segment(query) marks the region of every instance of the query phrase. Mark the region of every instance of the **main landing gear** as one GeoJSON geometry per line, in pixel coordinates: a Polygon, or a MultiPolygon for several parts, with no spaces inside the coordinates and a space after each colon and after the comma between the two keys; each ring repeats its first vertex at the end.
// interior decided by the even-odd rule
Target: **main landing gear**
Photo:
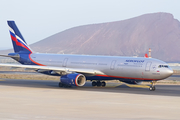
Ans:
{"type": "Polygon", "coordinates": [[[152,80],[151,85],[149,89],[151,91],[155,91],[156,87],[155,89],[155,83],[158,81],[153,81],[152,80]]]}
{"type": "Polygon", "coordinates": [[[59,87],[63,87],[64,86],[60,81],[59,83],[59,87]]]}
{"type": "Polygon", "coordinates": [[[59,82],[59,87],[70,88],[72,86],[64,84],[61,82],[59,82]]]}
{"type": "Polygon", "coordinates": [[[106,86],[106,82],[102,81],[104,82],[96,81],[98,82],[94,81],[92,82],[92,86],[94,86],[101,87],[99,86],[105,87],[106,86]]]}

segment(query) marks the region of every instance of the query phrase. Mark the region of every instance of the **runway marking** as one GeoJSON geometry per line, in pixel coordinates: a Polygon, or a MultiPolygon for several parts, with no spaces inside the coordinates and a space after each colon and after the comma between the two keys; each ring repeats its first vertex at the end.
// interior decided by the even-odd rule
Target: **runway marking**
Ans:
{"type": "Polygon", "coordinates": [[[126,84],[126,86],[131,87],[144,88],[149,88],[149,86],[147,85],[134,85],[126,84]]]}

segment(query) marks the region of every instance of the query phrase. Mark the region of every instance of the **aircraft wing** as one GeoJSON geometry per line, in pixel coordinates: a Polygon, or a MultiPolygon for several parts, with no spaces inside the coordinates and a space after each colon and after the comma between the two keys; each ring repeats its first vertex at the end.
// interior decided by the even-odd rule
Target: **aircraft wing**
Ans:
{"type": "Polygon", "coordinates": [[[24,68],[26,70],[30,70],[45,71],[50,71],[50,70],[56,73],[61,74],[61,72],[67,73],[68,75],[68,73],[75,72],[85,74],[95,75],[99,74],[104,75],[104,73],[98,70],[89,69],[73,68],[62,67],[46,66],[30,65],[13,64],[6,64],[0,63],[0,67],[4,67],[19,68],[24,68]]]}

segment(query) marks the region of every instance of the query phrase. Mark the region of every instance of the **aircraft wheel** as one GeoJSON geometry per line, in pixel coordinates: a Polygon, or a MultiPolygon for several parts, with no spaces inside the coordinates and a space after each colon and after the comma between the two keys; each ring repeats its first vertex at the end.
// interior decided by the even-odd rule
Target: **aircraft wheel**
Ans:
{"type": "Polygon", "coordinates": [[[103,88],[104,87],[106,86],[106,82],[102,82],[101,84],[103,88]]]}
{"type": "Polygon", "coordinates": [[[156,87],[155,89],[155,86],[152,87],[151,85],[149,89],[151,91],[155,91],[156,87]]]}
{"type": "Polygon", "coordinates": [[[102,84],[99,80],[97,83],[98,88],[99,87],[103,85],[102,84]]]}
{"type": "Polygon", "coordinates": [[[59,83],[59,87],[63,87],[63,85],[60,81],[59,83]]]}
{"type": "Polygon", "coordinates": [[[92,86],[97,86],[97,82],[93,81],[92,84],[92,86]]]}
{"type": "Polygon", "coordinates": [[[152,87],[149,87],[149,90],[152,91],[152,87]]]}
{"type": "Polygon", "coordinates": [[[151,91],[155,91],[156,87],[155,89],[155,83],[158,81],[153,81],[152,80],[151,85],[149,89],[151,91]]]}

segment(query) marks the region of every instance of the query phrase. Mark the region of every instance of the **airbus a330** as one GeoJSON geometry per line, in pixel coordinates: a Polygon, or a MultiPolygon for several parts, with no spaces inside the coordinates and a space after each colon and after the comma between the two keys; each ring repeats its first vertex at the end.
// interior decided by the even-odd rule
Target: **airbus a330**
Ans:
{"type": "Polygon", "coordinates": [[[92,86],[106,86],[106,80],[118,80],[130,84],[138,84],[144,81],[147,81],[152,83],[149,89],[154,92],[155,86],[156,81],[164,79],[172,75],[173,71],[168,65],[168,64],[163,61],[156,59],[152,58],[136,57],[131,57],[109,56],[103,56],[83,55],[79,55],[57,54],[52,54],[36,53],[32,51],[21,34],[16,25],[14,21],[8,21],[9,30],[13,45],[14,53],[10,53],[7,55],[0,55],[6,57],[10,57],[14,59],[22,65],[16,64],[5,64],[1,63],[0,66],[7,66],[17,68],[24,68],[34,70],[40,73],[57,76],[61,76],[60,77],[59,87],[68,86],[84,86],[87,80],[92,81],[92,86]]]}

